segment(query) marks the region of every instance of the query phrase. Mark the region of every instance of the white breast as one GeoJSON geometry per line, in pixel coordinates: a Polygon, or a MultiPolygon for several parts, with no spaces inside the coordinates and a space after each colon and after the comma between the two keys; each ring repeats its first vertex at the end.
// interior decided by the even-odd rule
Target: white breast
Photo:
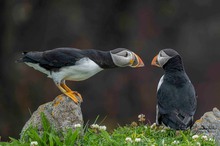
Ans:
{"type": "Polygon", "coordinates": [[[158,91],[160,87],[163,82],[164,74],[160,79],[157,87],[157,91],[158,91]]]}
{"type": "Polygon", "coordinates": [[[77,63],[73,66],[67,66],[60,69],[59,72],[52,72],[52,75],[51,75],[54,80],[54,81],[59,82],[62,80],[66,80],[79,81],[87,79],[92,76],[104,69],[99,67],[96,63],[88,58],[83,58],[76,62],[77,63]]]}

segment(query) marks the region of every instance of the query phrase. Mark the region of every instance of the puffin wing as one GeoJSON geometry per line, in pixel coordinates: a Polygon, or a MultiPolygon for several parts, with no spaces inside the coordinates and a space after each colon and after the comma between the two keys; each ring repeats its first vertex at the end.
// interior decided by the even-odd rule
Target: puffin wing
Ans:
{"type": "Polygon", "coordinates": [[[60,67],[75,65],[77,61],[78,61],[84,57],[86,57],[82,54],[82,50],[81,50],[74,48],[58,48],[56,49],[50,50],[43,52],[42,57],[42,59],[40,63],[42,66],[45,65],[44,63],[46,62],[46,65],[48,65],[53,68],[62,68],[60,67]]]}
{"type": "Polygon", "coordinates": [[[60,67],[75,65],[77,61],[78,61],[84,57],[87,57],[85,56],[84,56],[81,50],[73,48],[57,48],[55,49],[42,52],[28,52],[23,54],[25,55],[22,59],[23,62],[37,63],[42,67],[48,70],[57,69],[62,68],[60,67]]]}
{"type": "Polygon", "coordinates": [[[179,88],[169,84],[167,86],[167,83],[163,82],[161,86],[162,87],[158,89],[157,96],[159,109],[161,113],[162,114],[166,114],[175,109],[180,109],[187,113],[187,114],[192,115],[195,113],[196,105],[196,96],[194,88],[192,84],[190,83],[185,84],[183,87],[179,87],[179,88]]]}

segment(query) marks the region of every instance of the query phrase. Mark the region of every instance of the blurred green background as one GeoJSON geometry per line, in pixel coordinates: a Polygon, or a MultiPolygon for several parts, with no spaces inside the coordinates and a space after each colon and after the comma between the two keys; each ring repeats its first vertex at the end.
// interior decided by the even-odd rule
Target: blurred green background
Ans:
{"type": "Polygon", "coordinates": [[[33,0],[0,0],[0,7],[0,96],[1,100],[0,105],[0,135],[2,140],[7,140],[9,136],[17,138],[23,126],[33,112],[42,104],[53,100],[60,92],[53,82],[43,74],[32,69],[23,64],[16,64],[15,60],[19,58],[22,51],[41,50],[45,50],[60,47],[73,47],[83,49],[93,48],[91,49],[109,50],[120,47],[125,47],[135,52],[142,58],[145,63],[145,67],[136,69],[130,68],[124,68],[105,70],[91,78],[81,82],[66,82],[70,87],[82,94],[84,100],[82,107],[85,122],[89,121],[93,122],[99,114],[101,120],[106,117],[103,123],[109,129],[137,120],[137,115],[143,113],[151,123],[155,122],[156,88],[159,80],[163,73],[163,70],[150,65],[152,59],[162,48],[172,48],[177,50],[183,58],[186,70],[198,93],[198,108],[195,117],[197,119],[202,116],[204,112],[211,110],[214,107],[220,107],[220,19],[220,0],[196,0],[186,1],[164,0],[110,0],[106,1],[102,0],[33,0]]]}

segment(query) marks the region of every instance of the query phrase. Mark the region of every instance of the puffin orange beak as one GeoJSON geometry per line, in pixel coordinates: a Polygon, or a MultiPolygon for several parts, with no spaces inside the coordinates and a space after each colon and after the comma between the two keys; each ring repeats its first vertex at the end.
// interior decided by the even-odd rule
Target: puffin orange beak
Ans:
{"type": "Polygon", "coordinates": [[[156,55],[153,59],[151,63],[151,65],[159,67],[161,67],[159,64],[158,59],[157,61],[158,55],[156,55]]]}
{"type": "Polygon", "coordinates": [[[134,60],[130,60],[131,66],[131,67],[135,68],[140,67],[144,67],[144,64],[142,60],[139,56],[134,53],[132,54],[135,56],[134,60]]]}

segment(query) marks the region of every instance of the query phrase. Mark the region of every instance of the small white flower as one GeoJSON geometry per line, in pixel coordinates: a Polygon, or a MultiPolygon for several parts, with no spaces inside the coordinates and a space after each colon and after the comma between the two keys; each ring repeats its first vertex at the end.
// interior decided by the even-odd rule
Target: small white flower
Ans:
{"type": "Polygon", "coordinates": [[[202,139],[207,141],[208,139],[209,138],[205,135],[201,137],[202,139]]]}
{"type": "Polygon", "coordinates": [[[198,139],[200,137],[198,135],[194,135],[193,134],[192,139],[198,139]]]}
{"type": "Polygon", "coordinates": [[[164,129],[162,129],[161,132],[164,133],[167,131],[164,129]]]}
{"type": "Polygon", "coordinates": [[[154,123],[149,127],[152,129],[156,127],[156,123],[154,123]]]}
{"type": "Polygon", "coordinates": [[[105,126],[99,126],[99,130],[104,130],[104,131],[108,128],[105,126]]]}
{"type": "Polygon", "coordinates": [[[129,143],[132,143],[132,139],[130,137],[126,137],[125,141],[129,143]]]}
{"type": "Polygon", "coordinates": [[[99,129],[99,125],[97,124],[92,124],[90,127],[94,129],[99,129]]]}
{"type": "Polygon", "coordinates": [[[30,144],[30,146],[37,146],[38,144],[38,142],[36,141],[32,141],[30,144]]]}
{"type": "Polygon", "coordinates": [[[80,128],[81,126],[81,124],[75,124],[74,127],[76,128],[80,128]]]}
{"type": "Polygon", "coordinates": [[[145,120],[145,115],[144,114],[140,114],[139,116],[138,114],[138,118],[140,122],[144,122],[145,120]]]}
{"type": "Polygon", "coordinates": [[[199,142],[196,143],[197,146],[201,146],[201,143],[199,142]]]}
{"type": "Polygon", "coordinates": [[[141,138],[135,138],[135,142],[141,142],[141,138]]]}
{"type": "Polygon", "coordinates": [[[139,120],[140,118],[144,118],[146,116],[143,114],[139,114],[141,115],[138,115],[139,120]]]}
{"type": "Polygon", "coordinates": [[[174,144],[179,144],[179,141],[175,140],[171,143],[174,144]]]}
{"type": "Polygon", "coordinates": [[[214,139],[213,138],[209,138],[209,141],[214,141],[214,139]]]}

